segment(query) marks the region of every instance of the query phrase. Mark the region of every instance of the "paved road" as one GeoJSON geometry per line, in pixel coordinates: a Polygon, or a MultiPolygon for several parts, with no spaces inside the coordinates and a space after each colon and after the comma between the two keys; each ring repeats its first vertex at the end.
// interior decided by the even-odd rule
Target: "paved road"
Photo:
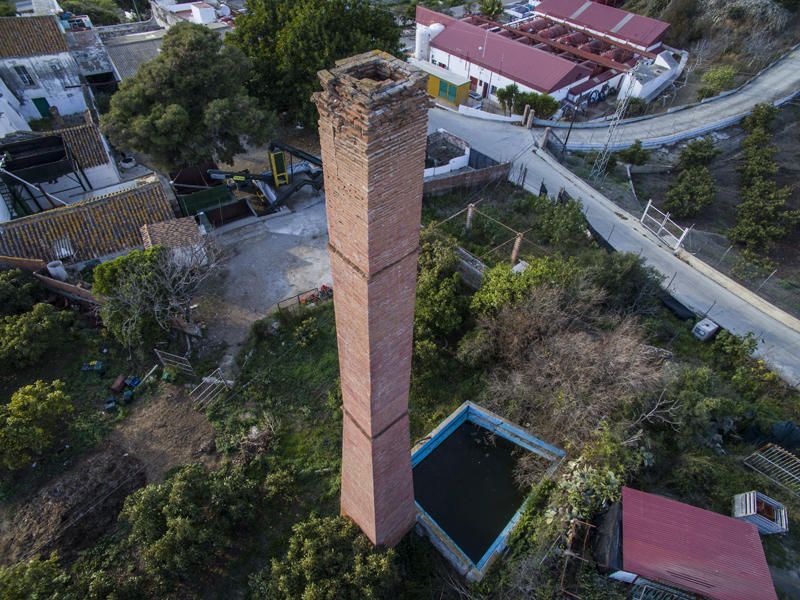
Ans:
{"type": "MultiPolygon", "coordinates": [[[[620,124],[615,133],[613,147],[622,148],[630,145],[639,138],[648,146],[652,147],[676,141],[676,136],[686,139],[728,126],[743,118],[756,103],[785,101],[800,90],[800,47],[786,55],[777,63],[757,76],[746,85],[731,95],[669,113],[664,113],[645,120],[620,124]]],[[[577,150],[604,147],[608,136],[607,127],[589,129],[573,128],[569,138],[568,148],[577,150]]],[[[566,129],[556,129],[562,140],[566,133],[566,129]]]]}
{"type": "Polygon", "coordinates": [[[800,385],[800,335],[763,313],[718,284],[708,279],[677,258],[640,224],[637,217],[628,214],[548,156],[534,151],[537,132],[502,123],[480,121],[440,109],[432,109],[429,114],[429,131],[442,128],[466,140],[474,148],[498,160],[505,161],[514,160],[512,176],[518,174],[520,168],[527,168],[525,188],[537,193],[543,180],[550,193],[557,193],[562,186],[571,196],[582,200],[587,218],[594,228],[618,250],[640,254],[652,266],[664,275],[670,291],[677,299],[698,313],[705,313],[728,330],[741,335],[752,332],[759,338],[759,353],[777,373],[793,385],[800,385]]]}

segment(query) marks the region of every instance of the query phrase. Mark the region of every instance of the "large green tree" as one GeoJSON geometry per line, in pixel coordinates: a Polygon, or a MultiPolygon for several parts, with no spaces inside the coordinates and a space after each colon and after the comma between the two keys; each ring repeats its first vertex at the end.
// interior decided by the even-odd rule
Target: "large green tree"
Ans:
{"type": "Polygon", "coordinates": [[[13,394],[10,402],[0,408],[0,462],[4,468],[17,469],[30,463],[34,458],[52,445],[58,432],[63,430],[63,419],[73,411],[71,399],[63,391],[63,383],[58,380],[49,383],[39,380],[33,384],[22,387],[13,394]]]}
{"type": "Polygon", "coordinates": [[[122,22],[124,16],[121,9],[117,6],[113,0],[66,0],[61,3],[62,8],[67,11],[77,14],[83,14],[88,15],[94,26],[100,26],[117,24],[122,22]]]}
{"type": "Polygon", "coordinates": [[[249,79],[250,93],[278,112],[305,123],[312,123],[316,112],[310,101],[311,94],[318,89],[317,71],[335,66],[336,60],[374,49],[395,53],[399,52],[399,30],[391,13],[385,9],[374,5],[368,0],[328,0],[321,2],[314,0],[254,0],[248,3],[248,13],[237,18],[235,31],[228,35],[226,42],[242,50],[252,61],[254,66],[249,79]]]}
{"type": "Polygon", "coordinates": [[[264,144],[272,132],[273,114],[259,107],[255,99],[247,94],[244,84],[251,71],[251,63],[240,50],[230,45],[224,45],[218,35],[204,26],[181,22],[169,30],[164,39],[160,55],[142,66],[134,77],[121,83],[119,90],[112,98],[109,112],[102,117],[102,126],[113,143],[119,147],[148,154],[159,167],[170,170],[199,163],[211,159],[228,163],[249,144],[264,144]]]}
{"type": "Polygon", "coordinates": [[[369,541],[350,520],[342,516],[321,518],[313,517],[294,525],[287,553],[281,560],[273,559],[271,566],[251,578],[251,597],[255,599],[286,600],[378,600],[392,597],[392,590],[398,579],[398,572],[394,550],[381,551],[375,549],[369,541]]]}

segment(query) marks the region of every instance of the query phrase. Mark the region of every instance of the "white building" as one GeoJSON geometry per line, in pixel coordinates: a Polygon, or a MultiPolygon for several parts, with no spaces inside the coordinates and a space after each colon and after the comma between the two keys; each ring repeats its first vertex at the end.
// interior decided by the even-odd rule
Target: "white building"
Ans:
{"type": "Polygon", "coordinates": [[[678,62],[679,52],[663,46],[661,40],[670,24],[585,0],[545,0],[536,5],[525,18],[503,25],[474,14],[458,19],[418,6],[416,12],[417,27],[415,57],[469,79],[471,92],[496,100],[496,90],[515,83],[522,92],[546,93],[558,100],[580,105],[604,99],[607,94],[619,91],[650,100],[678,76],[685,61],[678,62]],[[628,75],[636,68],[635,78],[628,75]],[[563,14],[565,3],[570,10],[563,14]]]}
{"type": "Polygon", "coordinates": [[[0,78],[0,138],[17,131],[30,131],[30,127],[20,111],[20,102],[11,92],[5,84],[0,78]]]}
{"type": "Polygon", "coordinates": [[[57,18],[45,16],[35,16],[25,18],[16,17],[0,18],[0,78],[19,104],[18,111],[26,121],[51,117],[53,107],[63,116],[83,112],[88,108],[82,87],[79,68],[68,48],[57,18]]]}
{"type": "MultiPolygon", "coordinates": [[[[175,2],[175,0],[152,0],[151,5],[151,10],[156,21],[161,27],[168,28],[183,21],[187,21],[195,24],[210,25],[215,23],[219,25],[226,21],[228,21],[231,14],[230,10],[226,5],[217,3],[216,0],[188,2],[175,2]]],[[[225,22],[224,27],[228,30],[229,24],[225,22]]]]}
{"type": "Polygon", "coordinates": [[[429,62],[470,79],[472,90],[484,97],[496,98],[496,90],[513,83],[517,84],[521,91],[548,94],[559,100],[564,99],[570,88],[588,80],[593,71],[587,66],[517,41],[466,20],[460,20],[417,6],[416,13],[417,29],[415,55],[416,59],[429,62]]]}

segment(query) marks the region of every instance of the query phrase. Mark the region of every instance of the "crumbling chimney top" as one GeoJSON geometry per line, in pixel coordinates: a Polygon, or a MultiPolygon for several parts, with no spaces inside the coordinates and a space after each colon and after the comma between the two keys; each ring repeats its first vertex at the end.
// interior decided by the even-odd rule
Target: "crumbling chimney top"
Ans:
{"type": "Polygon", "coordinates": [[[427,74],[409,64],[382,51],[375,50],[338,61],[333,69],[320,71],[319,75],[323,88],[338,97],[350,97],[364,104],[372,104],[396,95],[419,95],[423,99],[427,74]]]}

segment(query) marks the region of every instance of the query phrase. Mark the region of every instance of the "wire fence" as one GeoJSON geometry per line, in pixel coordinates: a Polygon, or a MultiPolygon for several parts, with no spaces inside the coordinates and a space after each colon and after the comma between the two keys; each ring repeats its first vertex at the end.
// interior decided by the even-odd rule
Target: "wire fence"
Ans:
{"type": "Polygon", "coordinates": [[[739,247],[732,244],[724,235],[705,231],[694,228],[687,234],[683,244],[684,249],[713,268],[731,278],[774,305],[795,317],[800,319],[800,281],[790,267],[781,265],[767,265],[750,262],[742,254],[739,247]]]}
{"type": "MultiPolygon", "coordinates": [[[[774,265],[768,263],[749,260],[743,255],[740,247],[731,243],[724,233],[706,231],[690,222],[680,223],[690,228],[681,242],[682,249],[787,313],[800,319],[800,262],[797,270],[791,263],[791,259],[787,257],[786,263],[774,265]]],[[[624,183],[609,176],[604,181],[592,184],[600,191],[616,204],[639,219],[647,207],[648,201],[646,197],[640,197],[629,183],[624,183]]],[[[588,177],[588,169],[584,164],[584,159],[579,156],[568,156],[564,161],[575,173],[584,178],[588,177]]],[[[613,244],[613,230],[601,233],[609,243],[613,244]]]]}

